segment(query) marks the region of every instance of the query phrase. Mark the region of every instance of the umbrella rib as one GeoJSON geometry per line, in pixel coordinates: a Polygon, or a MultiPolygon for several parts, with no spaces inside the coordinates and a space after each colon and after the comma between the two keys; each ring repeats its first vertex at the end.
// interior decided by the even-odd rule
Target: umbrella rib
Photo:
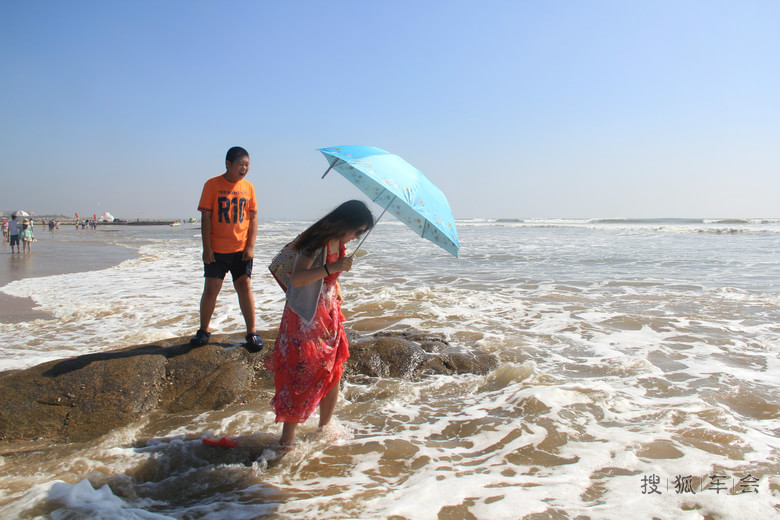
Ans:
{"type": "Polygon", "coordinates": [[[422,231],[421,232],[420,236],[424,238],[425,237],[425,233],[427,229],[427,228],[430,224],[428,220],[424,218],[423,222],[424,222],[422,231]]]}
{"type": "Polygon", "coordinates": [[[336,159],[328,168],[322,176],[321,179],[324,179],[325,177],[330,171],[339,161],[341,159],[336,158],[336,159]]]}

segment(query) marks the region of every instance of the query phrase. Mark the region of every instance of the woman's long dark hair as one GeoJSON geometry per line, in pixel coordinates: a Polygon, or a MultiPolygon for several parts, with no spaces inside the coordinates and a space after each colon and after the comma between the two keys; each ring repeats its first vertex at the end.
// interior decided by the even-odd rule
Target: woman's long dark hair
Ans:
{"type": "Polygon", "coordinates": [[[350,200],[342,204],[305,230],[296,242],[295,249],[300,252],[309,256],[319,249],[325,246],[328,241],[344,236],[347,232],[356,230],[364,226],[367,231],[373,227],[374,223],[373,215],[365,204],[358,200],[350,200]]]}

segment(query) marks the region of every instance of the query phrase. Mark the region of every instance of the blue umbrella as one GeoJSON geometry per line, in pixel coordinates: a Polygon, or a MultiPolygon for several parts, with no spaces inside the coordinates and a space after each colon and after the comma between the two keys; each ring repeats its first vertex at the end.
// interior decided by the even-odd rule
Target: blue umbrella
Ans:
{"type": "Polygon", "coordinates": [[[333,168],[384,209],[377,222],[388,209],[392,214],[422,237],[431,241],[457,257],[459,245],[456,227],[453,215],[445,195],[424,174],[397,155],[372,146],[350,145],[318,149],[329,161],[329,167],[322,178],[333,168]]]}

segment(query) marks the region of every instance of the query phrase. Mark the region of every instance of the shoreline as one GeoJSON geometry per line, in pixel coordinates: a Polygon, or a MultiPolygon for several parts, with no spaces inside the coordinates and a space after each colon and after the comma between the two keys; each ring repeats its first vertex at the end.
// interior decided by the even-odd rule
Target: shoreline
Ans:
{"type": "MultiPolygon", "coordinates": [[[[163,218],[153,219],[146,219],[136,218],[135,220],[119,219],[118,218],[112,221],[98,221],[98,227],[105,225],[169,225],[173,223],[187,223],[186,219],[163,218]]],[[[77,220],[73,217],[68,217],[53,215],[45,215],[37,216],[23,218],[32,218],[37,226],[42,228],[47,228],[49,220],[53,220],[59,223],[61,229],[66,226],[75,227],[77,220]]],[[[92,219],[85,216],[78,219],[78,222],[86,221],[92,221],[92,219]]],[[[1,215],[0,219],[10,219],[10,215],[1,215]]]]}
{"type": "MultiPolygon", "coordinates": [[[[74,274],[114,267],[138,254],[136,249],[108,243],[99,231],[78,231],[74,229],[62,228],[54,233],[42,229],[36,232],[37,240],[33,245],[31,254],[19,253],[12,253],[9,244],[4,242],[0,255],[0,289],[12,282],[24,279],[67,274],[74,274]]],[[[9,295],[0,290],[0,323],[17,323],[39,319],[54,319],[50,313],[35,308],[36,304],[32,299],[9,295]]]]}
{"type": "Polygon", "coordinates": [[[0,291],[0,323],[18,323],[42,319],[54,319],[53,315],[47,312],[39,310],[35,308],[35,302],[30,298],[22,298],[8,295],[0,291]]]}

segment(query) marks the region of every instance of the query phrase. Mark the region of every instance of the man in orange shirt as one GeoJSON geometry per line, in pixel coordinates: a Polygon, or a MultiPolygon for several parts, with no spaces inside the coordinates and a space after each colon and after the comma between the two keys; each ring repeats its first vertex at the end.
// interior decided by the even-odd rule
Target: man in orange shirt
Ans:
{"type": "Polygon", "coordinates": [[[226,154],[226,173],[208,180],[204,186],[198,208],[202,215],[202,236],[205,285],[200,304],[200,328],[189,343],[194,346],[204,346],[210,339],[209,326],[226,273],[230,270],[247,328],[246,341],[250,351],[259,351],[263,346],[263,342],[256,332],[254,300],[251,289],[251,277],[257,228],[257,206],[254,187],[245,177],[249,170],[249,154],[243,147],[232,147],[226,154]]]}

